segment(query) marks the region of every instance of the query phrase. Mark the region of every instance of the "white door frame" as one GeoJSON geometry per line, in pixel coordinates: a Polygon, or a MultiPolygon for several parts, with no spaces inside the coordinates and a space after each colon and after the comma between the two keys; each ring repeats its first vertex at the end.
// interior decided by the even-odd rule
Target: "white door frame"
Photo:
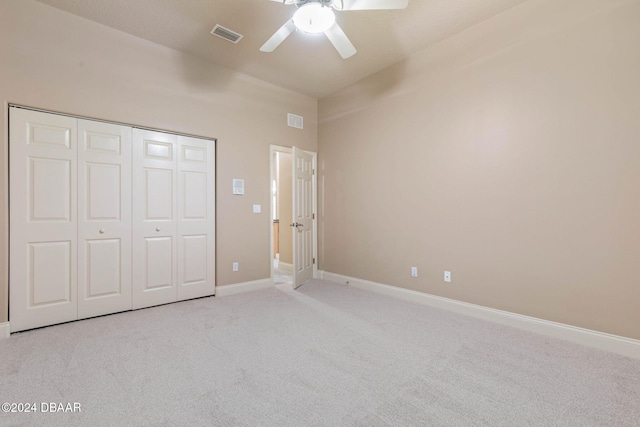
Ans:
{"type": "MultiPolygon", "coordinates": [[[[313,211],[315,214],[315,218],[313,221],[313,256],[316,261],[313,266],[313,277],[318,278],[318,229],[317,224],[318,220],[317,203],[317,152],[302,150],[313,155],[314,168],[316,172],[313,177],[312,192],[313,190],[313,211]]],[[[292,147],[281,146],[271,144],[269,154],[270,174],[269,189],[271,189],[272,182],[276,177],[276,171],[274,167],[273,157],[276,152],[288,153],[293,155],[293,151],[292,147]]],[[[270,230],[270,250],[269,248],[270,277],[273,281],[274,272],[273,267],[273,259],[274,255],[273,250],[274,241],[273,222],[273,198],[270,192],[269,203],[269,214],[270,220],[269,224],[270,230]]],[[[289,224],[280,224],[280,227],[285,226],[289,227],[289,224]]],[[[292,176],[292,186],[295,184],[293,180],[296,179],[292,176]]],[[[293,261],[295,271],[295,255],[293,261]]]]}

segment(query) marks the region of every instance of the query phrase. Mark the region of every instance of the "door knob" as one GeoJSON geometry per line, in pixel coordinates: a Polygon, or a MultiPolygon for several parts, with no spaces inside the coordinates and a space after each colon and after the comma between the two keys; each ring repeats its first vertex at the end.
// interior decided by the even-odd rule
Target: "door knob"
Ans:
{"type": "Polygon", "coordinates": [[[160,227],[156,227],[155,231],[156,230],[158,232],[161,230],[160,227]]]}
{"type": "Polygon", "coordinates": [[[105,229],[100,229],[99,232],[100,234],[104,234],[105,233],[105,229]]]}

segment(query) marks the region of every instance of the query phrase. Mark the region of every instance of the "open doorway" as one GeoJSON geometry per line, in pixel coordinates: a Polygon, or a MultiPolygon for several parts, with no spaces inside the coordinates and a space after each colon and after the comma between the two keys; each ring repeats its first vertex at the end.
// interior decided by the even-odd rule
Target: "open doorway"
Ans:
{"type": "Polygon", "coordinates": [[[289,285],[295,289],[317,276],[317,255],[316,188],[316,171],[317,154],[294,147],[290,148],[271,145],[270,150],[271,187],[272,193],[270,215],[272,220],[271,239],[271,277],[276,285],[289,285]]]}
{"type": "Polygon", "coordinates": [[[292,221],[292,187],[293,183],[292,174],[292,155],[291,148],[271,146],[271,195],[272,238],[271,253],[272,279],[276,285],[293,285],[293,231],[290,225],[292,221]]]}

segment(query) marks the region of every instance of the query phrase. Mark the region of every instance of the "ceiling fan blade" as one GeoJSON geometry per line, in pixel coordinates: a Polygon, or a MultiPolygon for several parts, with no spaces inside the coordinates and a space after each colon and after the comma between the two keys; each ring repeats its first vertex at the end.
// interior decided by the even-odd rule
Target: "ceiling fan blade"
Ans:
{"type": "Polygon", "coordinates": [[[324,32],[327,37],[331,42],[343,59],[346,59],[354,55],[357,51],[351,42],[338,24],[334,23],[329,29],[324,32]]]}
{"type": "Polygon", "coordinates": [[[260,49],[260,51],[267,52],[273,52],[296,28],[294,22],[290,19],[268,39],[260,49]]]}
{"type": "Polygon", "coordinates": [[[405,9],[408,5],[408,0],[334,0],[333,5],[335,9],[340,10],[379,10],[400,9],[405,9]]]}
{"type": "Polygon", "coordinates": [[[269,0],[272,1],[288,5],[294,4],[295,2],[295,0],[269,0]]]}

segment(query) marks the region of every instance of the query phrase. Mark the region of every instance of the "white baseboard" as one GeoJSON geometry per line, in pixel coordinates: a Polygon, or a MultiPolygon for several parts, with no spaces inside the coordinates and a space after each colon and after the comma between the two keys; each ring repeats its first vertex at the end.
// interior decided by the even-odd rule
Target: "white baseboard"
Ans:
{"type": "Polygon", "coordinates": [[[275,286],[271,279],[262,279],[258,280],[234,284],[222,286],[216,286],[216,297],[220,297],[232,295],[247,292],[268,288],[275,286]]]}
{"type": "Polygon", "coordinates": [[[8,338],[10,335],[10,323],[8,322],[3,322],[5,323],[0,323],[0,339],[4,338],[8,338]]]}
{"type": "Polygon", "coordinates": [[[485,320],[506,325],[592,347],[612,352],[640,360],[640,341],[634,339],[591,330],[505,311],[459,301],[447,298],[397,287],[328,272],[322,270],[320,277],[325,280],[350,286],[367,290],[405,300],[428,305],[485,320]]]}
{"type": "Polygon", "coordinates": [[[286,263],[282,262],[278,262],[278,268],[282,270],[289,271],[293,271],[293,264],[286,263]]]}

